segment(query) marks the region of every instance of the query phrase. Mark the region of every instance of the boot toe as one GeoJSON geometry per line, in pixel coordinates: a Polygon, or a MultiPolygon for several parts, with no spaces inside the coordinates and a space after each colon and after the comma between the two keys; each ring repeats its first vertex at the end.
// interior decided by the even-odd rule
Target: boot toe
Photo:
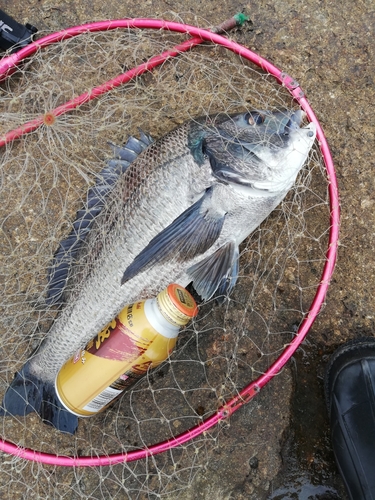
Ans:
{"type": "Polygon", "coordinates": [[[354,500],[375,500],[375,338],[365,338],[353,341],[339,348],[334,354],[327,368],[325,379],[325,391],[331,426],[332,445],[337,464],[350,496],[354,500]]]}

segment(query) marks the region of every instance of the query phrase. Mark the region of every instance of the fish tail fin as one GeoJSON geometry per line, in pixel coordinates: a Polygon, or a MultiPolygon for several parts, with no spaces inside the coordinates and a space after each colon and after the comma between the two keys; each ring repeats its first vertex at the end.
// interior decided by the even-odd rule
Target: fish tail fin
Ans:
{"type": "Polygon", "coordinates": [[[30,372],[29,362],[27,362],[20,371],[16,373],[14,378],[6,392],[0,407],[0,416],[24,416],[34,411],[39,414],[43,421],[50,424],[62,432],[73,434],[77,428],[78,424],[78,417],[66,410],[62,405],[56,394],[53,383],[44,381],[39,378],[30,372]]]}

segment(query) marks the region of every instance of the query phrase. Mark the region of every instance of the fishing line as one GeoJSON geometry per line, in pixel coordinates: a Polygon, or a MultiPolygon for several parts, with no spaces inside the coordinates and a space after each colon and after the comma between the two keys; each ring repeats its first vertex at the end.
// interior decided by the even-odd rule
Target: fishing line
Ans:
{"type": "Polygon", "coordinates": [[[62,43],[66,40],[90,32],[107,32],[113,30],[157,30],[187,34],[192,38],[160,54],[114,78],[58,106],[46,113],[2,135],[0,145],[11,147],[16,139],[22,140],[24,136],[42,126],[49,126],[48,120],[54,121],[57,117],[86,104],[90,101],[164,64],[167,59],[180,57],[183,52],[205,42],[221,47],[252,63],[272,77],[287,90],[300,107],[306,112],[308,119],[316,124],[319,147],[324,161],[328,183],[329,205],[329,236],[322,273],[312,301],[292,341],[286,345],[273,363],[258,377],[247,385],[234,397],[230,398],[212,415],[172,438],[134,451],[100,454],[96,456],[65,456],[58,454],[44,452],[14,443],[4,438],[0,442],[0,451],[32,461],[46,464],[64,466],[104,466],[140,460],[180,446],[207,432],[219,423],[227,419],[242,406],[252,400],[271,379],[276,376],[288,361],[305,338],[324,303],[335,264],[338,240],[339,220],[339,209],[338,190],[334,166],[327,141],[322,128],[315,114],[297,81],[265,59],[247,48],[218,34],[191,25],[155,19],[122,19],[87,24],[67,29],[42,38],[0,61],[0,80],[6,81],[13,73],[16,78],[18,67],[22,72],[22,65],[26,61],[29,66],[32,62],[32,56],[50,45],[62,43]]]}

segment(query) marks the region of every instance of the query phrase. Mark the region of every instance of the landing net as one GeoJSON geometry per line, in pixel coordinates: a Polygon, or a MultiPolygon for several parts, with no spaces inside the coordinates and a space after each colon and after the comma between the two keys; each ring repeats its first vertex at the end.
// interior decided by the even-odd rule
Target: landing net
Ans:
{"type": "MultiPolygon", "coordinates": [[[[297,82],[260,57],[228,39],[191,26],[154,20],[130,20],[79,27],[81,34],[65,35],[21,61],[15,73],[4,80],[0,93],[0,136],[3,140],[0,186],[0,332],[0,398],[15,374],[41,342],[58,312],[44,303],[48,267],[60,240],[69,233],[76,211],[82,208],[87,191],[111,154],[107,141],[122,145],[130,135],[138,136],[138,126],[156,139],[186,120],[219,112],[232,113],[246,109],[303,108],[318,127],[318,140],[288,197],[241,246],[240,277],[228,302],[220,306],[214,300],[201,305],[197,319],[181,333],[175,352],[161,367],[150,373],[109,410],[90,419],[81,419],[76,435],[65,435],[42,423],[37,415],[1,418],[2,450],[9,454],[2,457],[3,479],[0,483],[1,498],[29,497],[60,498],[190,498],[186,492],[193,489],[219,449],[222,434],[231,414],[245,404],[256,420],[258,398],[248,402],[277,374],[302,341],[323,304],[335,261],[338,225],[338,201],[334,170],[324,135],[297,82]],[[177,55],[146,72],[59,116],[54,110],[77,97],[187,40],[187,34],[209,41],[177,55]],[[38,119],[40,123],[28,134],[22,126],[38,119]],[[18,139],[5,135],[22,127],[18,139]]],[[[263,440],[249,439],[252,454],[262,456],[263,440]]],[[[273,401],[262,403],[272,419],[273,401]]]]}

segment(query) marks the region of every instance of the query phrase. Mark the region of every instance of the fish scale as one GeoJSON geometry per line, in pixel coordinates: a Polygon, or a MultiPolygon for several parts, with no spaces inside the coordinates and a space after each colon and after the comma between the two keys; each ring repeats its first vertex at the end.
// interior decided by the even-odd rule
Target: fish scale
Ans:
{"type": "Polygon", "coordinates": [[[113,146],[117,159],[110,160],[102,172],[102,179],[89,191],[87,207],[78,213],[73,232],[61,243],[52,266],[50,282],[54,302],[61,301],[62,309],[38,350],[16,375],[3,400],[1,414],[23,415],[33,411],[62,431],[75,432],[78,418],[63,409],[56,396],[54,386],[55,377],[66,360],[87,343],[113,319],[126,304],[154,296],[173,282],[186,286],[191,282],[204,301],[216,294],[224,296],[229,293],[236,281],[238,272],[238,246],[269,214],[280,202],[292,186],[307,157],[315,138],[315,127],[312,123],[301,128],[302,112],[286,111],[266,111],[204,117],[185,123],[155,142],[143,133],[140,140],[131,137],[124,147],[113,146]],[[92,205],[95,217],[89,212],[92,205]]]}
{"type": "Polygon", "coordinates": [[[176,273],[175,267],[181,267],[177,264],[156,266],[152,273],[148,273],[147,279],[131,280],[126,287],[121,287],[121,278],[124,271],[134,258],[149,241],[189,206],[196,190],[202,192],[208,184],[203,182],[202,172],[209,169],[209,164],[199,167],[193,159],[187,146],[188,127],[184,126],[179,129],[177,134],[168,134],[159,142],[146,149],[128,169],[112,191],[110,200],[97,219],[86,242],[80,258],[86,264],[82,273],[73,274],[67,287],[73,289],[72,296],[64,298],[66,305],[49,332],[42,349],[33,359],[30,366],[32,373],[38,375],[42,372],[47,381],[53,382],[59,367],[79,348],[83,346],[114,317],[127,304],[142,298],[153,296],[170,283],[170,276],[176,273]],[[156,189],[160,195],[153,199],[146,195],[156,189]],[[176,169],[180,169],[179,176],[175,175],[176,169]],[[92,252],[93,244],[96,244],[96,251],[92,252]]]}

